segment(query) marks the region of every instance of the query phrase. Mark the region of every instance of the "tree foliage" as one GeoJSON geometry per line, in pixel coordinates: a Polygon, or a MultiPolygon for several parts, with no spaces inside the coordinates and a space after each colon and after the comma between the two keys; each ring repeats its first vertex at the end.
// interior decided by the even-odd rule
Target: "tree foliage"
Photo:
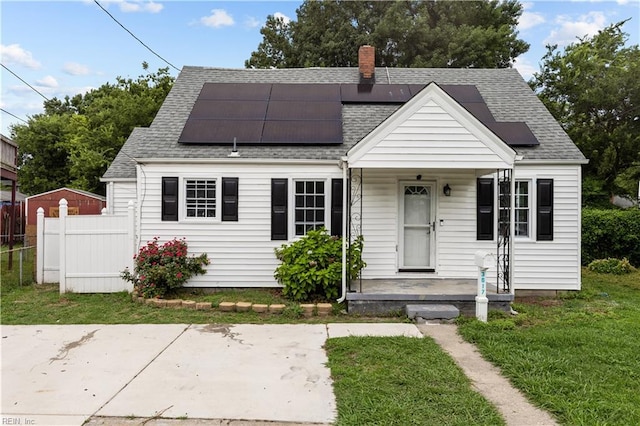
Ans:
{"type": "Polygon", "coordinates": [[[593,188],[609,193],[633,194],[637,189],[640,171],[640,51],[637,45],[625,46],[629,34],[622,32],[624,21],[609,26],[594,36],[581,38],[561,51],[555,46],[548,46],[540,72],[535,74],[530,84],[551,112],[590,161],[585,167],[586,188],[593,188]]]}
{"type": "Polygon", "coordinates": [[[394,67],[480,67],[499,68],[511,66],[514,58],[528,50],[529,44],[517,38],[516,26],[523,9],[517,0],[460,2],[452,1],[348,1],[341,0],[322,1],[305,0],[297,11],[297,21],[288,22],[270,15],[261,31],[263,40],[245,63],[246,68],[285,68],[319,66],[326,67],[356,66],[358,47],[367,44],[376,47],[376,65],[394,67]]]}
{"type": "MultiPolygon", "coordinates": [[[[18,175],[21,191],[27,194],[34,194],[66,186],[98,193],[105,193],[99,180],[135,126],[149,126],[173,84],[174,78],[168,74],[168,68],[163,68],[154,73],[139,76],[136,80],[118,77],[115,84],[107,83],[89,92],[62,99],[55,98],[44,102],[44,113],[35,115],[28,120],[28,124],[19,124],[12,127],[12,139],[19,145],[19,170],[18,175]]],[[[148,70],[145,62],[142,69],[148,70]]]]}

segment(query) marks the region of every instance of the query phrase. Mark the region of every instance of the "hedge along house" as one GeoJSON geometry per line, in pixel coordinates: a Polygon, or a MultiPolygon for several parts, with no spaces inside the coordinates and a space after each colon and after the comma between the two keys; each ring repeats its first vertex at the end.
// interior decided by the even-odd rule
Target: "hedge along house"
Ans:
{"type": "Polygon", "coordinates": [[[273,249],[301,237],[307,230],[325,226],[333,235],[363,236],[365,268],[358,283],[348,283],[349,310],[366,311],[373,302],[387,299],[395,308],[416,299],[450,300],[473,300],[477,272],[473,254],[479,249],[495,254],[496,266],[487,272],[495,300],[509,301],[518,290],[576,290],[580,288],[580,196],[581,166],[586,159],[514,69],[395,69],[374,67],[373,47],[361,47],[359,68],[253,69],[227,69],[184,67],[150,127],[135,129],[102,179],[107,183],[107,202],[110,213],[121,213],[129,200],[137,200],[139,239],[186,237],[192,253],[207,252],[212,262],[206,275],[194,278],[187,284],[196,287],[278,287],[272,273],[278,264],[273,249]]]}

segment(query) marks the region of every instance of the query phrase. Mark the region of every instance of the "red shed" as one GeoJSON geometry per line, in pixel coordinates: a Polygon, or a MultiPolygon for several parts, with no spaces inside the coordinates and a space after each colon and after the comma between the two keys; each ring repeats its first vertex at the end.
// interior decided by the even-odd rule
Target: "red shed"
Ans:
{"type": "Polygon", "coordinates": [[[86,191],[66,187],[27,197],[26,202],[27,226],[27,235],[35,237],[37,220],[37,209],[40,207],[44,208],[44,217],[57,217],[59,213],[59,201],[63,198],[67,200],[68,204],[68,215],[92,215],[101,214],[102,209],[106,206],[106,200],[103,196],[86,191]]]}
{"type": "Polygon", "coordinates": [[[27,221],[27,225],[36,225],[37,218],[36,213],[39,207],[43,207],[45,217],[58,217],[59,202],[63,197],[68,201],[69,215],[79,214],[84,215],[101,214],[102,209],[107,206],[105,197],[90,192],[66,187],[27,197],[26,201],[27,221]]]}

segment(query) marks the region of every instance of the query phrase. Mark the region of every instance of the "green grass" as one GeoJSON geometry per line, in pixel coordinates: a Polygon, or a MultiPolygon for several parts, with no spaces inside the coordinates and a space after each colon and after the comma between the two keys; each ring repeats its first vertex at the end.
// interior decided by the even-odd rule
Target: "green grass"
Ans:
{"type": "Polygon", "coordinates": [[[640,272],[621,276],[597,274],[583,268],[583,290],[575,294],[568,294],[558,299],[542,299],[523,301],[513,306],[520,313],[516,317],[494,314],[486,325],[474,320],[461,320],[460,331],[465,339],[476,344],[486,358],[501,368],[503,373],[536,404],[552,413],[563,425],[640,425],[640,272]]]}
{"type": "Polygon", "coordinates": [[[430,338],[423,339],[402,337],[348,337],[327,340],[326,347],[333,379],[338,411],[337,425],[500,425],[505,423],[496,409],[481,396],[471,389],[469,380],[448,355],[430,338]]]}
{"type": "Polygon", "coordinates": [[[34,283],[35,271],[35,249],[34,247],[21,250],[22,244],[16,244],[13,249],[13,256],[12,269],[9,270],[9,253],[7,245],[2,245],[1,249],[0,264],[2,290],[9,289],[22,285],[34,283]],[[22,255],[22,282],[20,274],[20,263],[22,255]]]}

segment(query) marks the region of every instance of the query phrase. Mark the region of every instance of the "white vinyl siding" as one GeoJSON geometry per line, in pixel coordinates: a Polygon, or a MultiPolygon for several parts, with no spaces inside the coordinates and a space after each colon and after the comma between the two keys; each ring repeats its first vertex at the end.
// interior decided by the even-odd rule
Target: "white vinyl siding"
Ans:
{"type": "MultiPolygon", "coordinates": [[[[225,164],[184,164],[154,163],[145,165],[140,184],[140,193],[144,192],[144,202],[140,212],[141,229],[140,244],[144,244],[155,236],[159,236],[162,241],[185,237],[188,245],[189,254],[207,253],[211,261],[206,274],[192,278],[186,285],[193,287],[272,287],[279,286],[272,275],[278,263],[273,249],[288,241],[271,241],[271,178],[289,178],[289,192],[291,196],[289,207],[289,222],[293,226],[293,182],[300,177],[310,176],[312,181],[325,181],[325,193],[331,178],[342,178],[342,172],[337,165],[317,164],[297,164],[285,165],[249,164],[239,161],[225,164]],[[186,179],[231,176],[238,178],[238,221],[183,220],[174,222],[161,220],[161,181],[163,176],[177,176],[182,181],[186,179]]],[[[184,185],[180,184],[179,198],[180,208],[184,208],[184,185]]],[[[290,231],[289,242],[296,238],[290,231]]]]}
{"type": "Polygon", "coordinates": [[[119,215],[126,215],[128,210],[128,204],[130,200],[137,202],[136,182],[114,182],[113,185],[107,185],[107,189],[112,188],[114,194],[107,194],[107,199],[112,202],[112,206],[107,206],[110,214],[119,215]]]}
{"type": "MultiPolygon", "coordinates": [[[[363,180],[363,201],[362,228],[365,239],[363,256],[368,265],[363,272],[363,278],[394,278],[428,276],[446,278],[477,278],[477,268],[474,263],[474,254],[478,249],[496,254],[496,241],[476,241],[476,182],[477,174],[475,170],[441,171],[430,173],[422,169],[398,170],[365,170],[363,180]],[[397,248],[398,242],[398,181],[415,180],[418,174],[426,181],[436,181],[435,247],[436,253],[435,274],[409,274],[399,272],[397,248]],[[442,194],[442,189],[446,183],[452,188],[451,196],[447,197],[442,194]]],[[[515,289],[580,289],[580,166],[516,166],[515,179],[529,182],[529,213],[530,217],[529,238],[514,238],[514,255],[513,264],[515,289]],[[535,178],[554,178],[554,241],[535,241],[535,195],[535,178]]],[[[495,267],[488,270],[488,285],[496,285],[495,267]]]]}
{"type": "Polygon", "coordinates": [[[514,239],[514,280],[518,289],[563,290],[575,290],[580,288],[581,282],[580,254],[581,228],[581,191],[580,187],[581,169],[579,165],[522,165],[515,168],[515,180],[529,180],[531,184],[529,190],[533,196],[531,200],[531,216],[535,219],[535,179],[553,179],[554,196],[553,201],[553,220],[554,232],[552,241],[535,241],[535,223],[531,223],[530,238],[514,239]]]}
{"type": "Polygon", "coordinates": [[[479,249],[495,252],[495,241],[476,241],[476,174],[474,170],[465,170],[428,173],[420,168],[402,171],[392,170],[364,170],[362,227],[364,236],[364,256],[367,266],[363,272],[363,278],[394,278],[420,276],[431,276],[447,278],[476,278],[478,269],[474,266],[474,252],[479,249]],[[433,200],[436,204],[435,215],[435,273],[424,275],[399,272],[398,247],[399,242],[398,231],[399,226],[398,217],[399,212],[398,183],[414,180],[419,173],[423,182],[430,181],[436,182],[433,200]],[[442,194],[442,189],[446,183],[451,187],[451,196],[447,197],[442,194]]]}

